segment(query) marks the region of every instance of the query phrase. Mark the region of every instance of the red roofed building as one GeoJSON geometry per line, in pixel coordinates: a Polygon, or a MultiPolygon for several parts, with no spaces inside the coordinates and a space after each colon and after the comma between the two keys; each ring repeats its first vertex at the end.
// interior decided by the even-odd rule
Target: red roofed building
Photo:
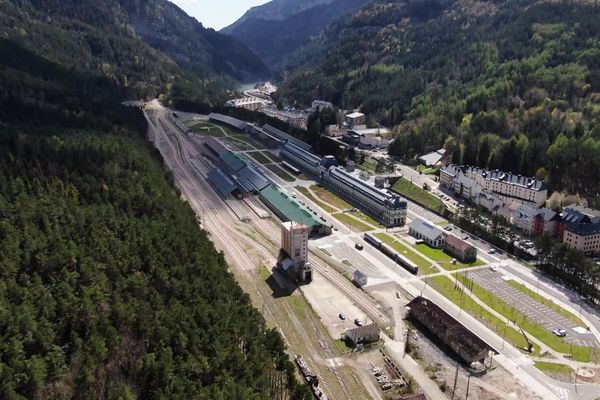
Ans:
{"type": "Polygon", "coordinates": [[[445,235],[445,242],[444,247],[445,251],[460,261],[466,263],[475,262],[477,258],[477,250],[475,247],[453,235],[445,235]]]}

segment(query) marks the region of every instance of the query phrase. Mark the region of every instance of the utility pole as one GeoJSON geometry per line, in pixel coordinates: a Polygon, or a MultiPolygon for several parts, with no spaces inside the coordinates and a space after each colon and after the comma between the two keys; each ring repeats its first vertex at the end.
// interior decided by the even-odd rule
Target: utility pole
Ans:
{"type": "Polygon", "coordinates": [[[469,400],[468,399],[470,384],[471,375],[470,371],[468,377],[467,386],[465,400],[469,400]]]}
{"type": "Polygon", "coordinates": [[[457,361],[456,370],[455,375],[453,388],[452,395],[451,399],[454,400],[457,386],[458,375],[459,369],[459,361],[457,361]]]}

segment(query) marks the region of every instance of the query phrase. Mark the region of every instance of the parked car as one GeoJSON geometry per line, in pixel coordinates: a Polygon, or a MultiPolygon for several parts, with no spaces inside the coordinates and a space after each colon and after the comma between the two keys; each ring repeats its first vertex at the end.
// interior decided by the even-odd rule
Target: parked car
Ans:
{"type": "Polygon", "coordinates": [[[492,265],[491,267],[490,265],[490,270],[494,272],[497,272],[498,270],[498,266],[496,265],[492,265]]]}
{"type": "Polygon", "coordinates": [[[363,245],[359,243],[355,243],[355,248],[360,251],[361,250],[363,250],[363,245]]]}
{"type": "Polygon", "coordinates": [[[567,334],[566,330],[559,328],[558,328],[554,330],[553,329],[552,333],[559,337],[565,337],[567,334]]]}
{"type": "Polygon", "coordinates": [[[496,252],[496,250],[492,248],[490,249],[489,249],[488,253],[491,254],[495,254],[496,252]]]}

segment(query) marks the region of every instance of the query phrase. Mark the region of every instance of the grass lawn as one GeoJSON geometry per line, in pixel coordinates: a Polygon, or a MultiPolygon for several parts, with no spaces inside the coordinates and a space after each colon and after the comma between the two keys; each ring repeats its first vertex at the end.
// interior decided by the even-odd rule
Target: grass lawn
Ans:
{"type": "Polygon", "coordinates": [[[269,151],[263,151],[263,154],[268,158],[272,160],[272,162],[276,162],[277,163],[281,162],[281,159],[271,152],[269,151]]]}
{"type": "Polygon", "coordinates": [[[570,366],[563,364],[546,362],[536,361],[534,364],[536,368],[540,369],[542,371],[547,372],[551,372],[567,374],[572,374],[575,372],[570,366]]]}
{"type": "MultiPolygon", "coordinates": [[[[500,336],[505,338],[506,341],[518,348],[523,349],[527,349],[527,342],[521,333],[514,329],[508,326],[500,319],[495,316],[490,312],[484,309],[455,285],[455,283],[445,276],[438,276],[426,279],[429,284],[454,303],[494,331],[500,336]]],[[[539,355],[539,349],[535,344],[533,353],[539,355]]]]}
{"type": "Polygon", "coordinates": [[[268,164],[272,163],[272,160],[270,159],[261,152],[259,151],[252,151],[254,152],[249,152],[248,154],[261,164],[268,164]]]}
{"type": "Polygon", "coordinates": [[[357,164],[357,167],[360,169],[370,172],[375,172],[377,164],[377,162],[373,160],[367,159],[365,159],[362,164],[357,164]]]}
{"type": "Polygon", "coordinates": [[[443,202],[438,198],[402,177],[392,188],[392,190],[419,204],[424,207],[441,214],[445,212],[446,208],[443,202]]]}
{"type": "Polygon", "coordinates": [[[256,149],[245,141],[242,140],[232,136],[228,136],[226,140],[233,146],[241,150],[256,150],[256,149]]]}
{"type": "Polygon", "coordinates": [[[255,141],[247,135],[245,134],[234,134],[229,137],[242,142],[243,142],[252,147],[257,149],[261,149],[264,147],[263,146],[255,141]]]}
{"type": "Polygon", "coordinates": [[[349,214],[352,215],[357,218],[358,218],[367,223],[379,228],[383,228],[385,227],[373,218],[366,214],[362,212],[357,210],[357,211],[348,212],[345,214],[349,214]]]}
{"type": "Polygon", "coordinates": [[[573,355],[574,359],[581,362],[589,362],[592,357],[592,349],[588,347],[574,345],[561,338],[558,337],[544,327],[531,320],[518,309],[508,304],[498,296],[484,289],[480,286],[460,273],[455,275],[461,283],[470,289],[473,294],[490,307],[509,320],[513,321],[528,333],[554,350],[561,353],[573,355]]]}
{"type": "Polygon", "coordinates": [[[331,215],[334,217],[352,230],[362,232],[366,232],[375,229],[373,226],[368,225],[364,223],[359,220],[357,220],[349,215],[342,213],[336,213],[331,215]]]}
{"type": "Polygon", "coordinates": [[[265,281],[272,275],[268,268],[264,266],[262,266],[259,271],[259,275],[261,280],[265,281]]]}
{"type": "Polygon", "coordinates": [[[348,346],[347,345],[345,341],[340,339],[336,339],[335,342],[336,346],[341,353],[348,353],[352,351],[352,348],[348,346]]]}
{"type": "Polygon", "coordinates": [[[587,327],[585,323],[582,321],[575,315],[569,311],[561,307],[545,297],[542,296],[520,283],[513,280],[506,281],[506,283],[517,289],[527,295],[550,308],[560,314],[572,321],[576,324],[581,327],[587,327]]]}
{"type": "Polygon", "coordinates": [[[397,241],[391,236],[384,233],[379,233],[374,235],[382,240],[411,261],[416,264],[419,268],[419,274],[429,274],[438,272],[436,268],[432,266],[432,264],[405,246],[401,243],[397,241]]]}
{"type": "Polygon", "coordinates": [[[340,209],[344,209],[353,208],[351,205],[333,193],[329,191],[323,187],[319,185],[310,185],[310,190],[322,201],[329,204],[334,207],[340,209]]]}
{"type": "Polygon", "coordinates": [[[472,263],[466,264],[458,262],[456,265],[452,264],[453,257],[447,254],[441,249],[436,249],[431,247],[426,244],[418,244],[414,246],[418,251],[434,261],[438,262],[441,265],[447,270],[454,270],[485,265],[483,261],[478,259],[478,260],[472,263]]]}
{"type": "Polygon", "coordinates": [[[295,178],[287,173],[277,165],[273,164],[268,164],[264,166],[274,173],[279,177],[285,181],[288,182],[294,182],[295,178]]]}
{"type": "Polygon", "coordinates": [[[190,128],[194,133],[198,133],[204,135],[216,137],[223,137],[225,136],[221,130],[217,127],[211,124],[204,122],[200,122],[191,126],[190,128]]]}
{"type": "MultiPolygon", "coordinates": [[[[309,192],[307,188],[299,186],[296,186],[295,189],[302,193],[304,195],[309,199],[312,201],[325,211],[331,213],[336,211],[335,209],[328,205],[322,202],[316,198],[309,192]]],[[[272,165],[270,165],[266,167],[270,167],[272,165]]]]}
{"type": "Polygon", "coordinates": [[[437,168],[430,168],[424,165],[420,164],[419,164],[411,168],[419,172],[420,172],[424,174],[433,175],[437,174],[438,170],[437,168]]]}

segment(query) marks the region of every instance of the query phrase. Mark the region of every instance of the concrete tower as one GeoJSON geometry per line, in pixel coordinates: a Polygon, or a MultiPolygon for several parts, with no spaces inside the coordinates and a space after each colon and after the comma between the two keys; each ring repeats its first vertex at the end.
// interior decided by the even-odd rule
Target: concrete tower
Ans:
{"type": "Polygon", "coordinates": [[[308,237],[311,229],[307,226],[292,222],[286,222],[282,224],[281,251],[278,263],[292,278],[302,283],[306,283],[312,281],[312,269],[308,261],[308,237]]]}

